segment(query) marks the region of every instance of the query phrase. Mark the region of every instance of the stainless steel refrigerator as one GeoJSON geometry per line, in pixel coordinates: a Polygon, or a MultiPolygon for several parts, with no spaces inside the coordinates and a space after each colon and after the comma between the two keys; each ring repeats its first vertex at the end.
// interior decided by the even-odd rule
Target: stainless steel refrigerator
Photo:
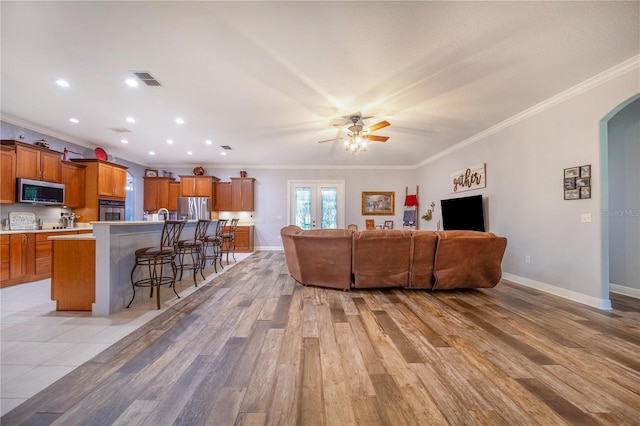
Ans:
{"type": "Polygon", "coordinates": [[[207,219],[211,219],[211,200],[207,197],[178,197],[177,216],[178,221],[184,218],[190,220],[207,219]]]}

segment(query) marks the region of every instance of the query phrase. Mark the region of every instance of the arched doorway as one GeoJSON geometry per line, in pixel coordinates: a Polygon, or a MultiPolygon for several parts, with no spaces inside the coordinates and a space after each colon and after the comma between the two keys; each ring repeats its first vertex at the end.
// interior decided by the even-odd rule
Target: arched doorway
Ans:
{"type": "Polygon", "coordinates": [[[601,204],[602,208],[601,235],[602,274],[601,281],[601,297],[608,300],[610,291],[640,298],[640,267],[637,260],[640,256],[640,232],[639,223],[640,175],[638,169],[640,150],[640,94],[637,94],[619,105],[603,118],[600,123],[600,144],[601,174],[600,178],[602,191],[601,204]]]}

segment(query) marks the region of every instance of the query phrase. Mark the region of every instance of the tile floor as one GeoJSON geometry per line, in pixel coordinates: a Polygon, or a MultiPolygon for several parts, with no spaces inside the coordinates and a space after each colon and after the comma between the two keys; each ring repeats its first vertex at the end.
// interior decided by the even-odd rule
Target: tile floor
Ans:
{"type": "MultiPolygon", "coordinates": [[[[56,311],[56,303],[50,299],[50,279],[0,289],[0,381],[1,415],[6,413],[147,322],[179,300],[172,291],[163,287],[162,309],[156,310],[155,298],[148,298],[148,289],[138,290],[136,299],[130,308],[106,317],[92,317],[90,312],[56,311]]],[[[178,293],[183,297],[198,289],[193,285],[193,278],[185,272],[185,277],[176,286],[178,293]]],[[[229,266],[224,263],[224,269],[215,274],[212,265],[205,269],[206,280],[198,279],[199,286],[233,267],[235,263],[231,262],[229,266]]],[[[249,254],[236,254],[237,261],[247,258],[249,254]]]]}

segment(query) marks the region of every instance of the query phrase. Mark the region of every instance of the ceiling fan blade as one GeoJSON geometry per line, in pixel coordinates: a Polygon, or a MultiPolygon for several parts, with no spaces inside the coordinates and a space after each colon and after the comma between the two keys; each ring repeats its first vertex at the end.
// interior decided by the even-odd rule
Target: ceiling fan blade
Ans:
{"type": "Polygon", "coordinates": [[[381,142],[385,142],[390,138],[385,136],[369,135],[365,135],[364,138],[370,141],[381,142]]]}
{"type": "Polygon", "coordinates": [[[334,138],[332,139],[320,141],[318,143],[334,142],[335,141],[342,140],[342,138],[334,138]]]}
{"type": "Polygon", "coordinates": [[[390,123],[385,120],[382,121],[366,128],[367,131],[372,132],[382,128],[386,127],[390,125],[390,123]]]}

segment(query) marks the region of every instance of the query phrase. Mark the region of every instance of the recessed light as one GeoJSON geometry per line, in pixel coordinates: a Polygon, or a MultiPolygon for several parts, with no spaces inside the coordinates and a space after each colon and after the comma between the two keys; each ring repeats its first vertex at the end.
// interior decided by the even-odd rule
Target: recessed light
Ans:
{"type": "Polygon", "coordinates": [[[172,144],[175,142],[171,139],[169,139],[165,142],[167,142],[167,144],[172,144]]]}
{"type": "Polygon", "coordinates": [[[189,155],[192,155],[194,153],[191,151],[187,151],[188,156],[189,155]]]}
{"type": "Polygon", "coordinates": [[[120,143],[121,142],[123,144],[128,144],[128,140],[126,139],[121,139],[120,143]]]}
{"type": "Polygon", "coordinates": [[[70,85],[66,80],[61,79],[57,79],[56,82],[56,84],[62,87],[63,87],[67,88],[71,86],[70,85]]]}
{"type": "Polygon", "coordinates": [[[75,118],[70,118],[69,120],[70,122],[75,124],[79,123],[79,120],[75,118]]]}
{"type": "Polygon", "coordinates": [[[138,81],[132,78],[129,78],[125,80],[125,82],[128,86],[133,87],[138,87],[139,85],[138,81]]]}
{"type": "Polygon", "coordinates": [[[184,119],[180,117],[177,117],[175,120],[176,123],[179,124],[184,124],[184,119]]]}
{"type": "Polygon", "coordinates": [[[207,140],[206,139],[205,144],[210,145],[212,144],[212,141],[211,140],[207,140]]]}
{"type": "Polygon", "coordinates": [[[224,152],[219,153],[223,156],[226,156],[227,154],[227,153],[223,151],[224,152]]]}
{"type": "Polygon", "coordinates": [[[149,151],[149,155],[153,155],[151,156],[155,155],[155,152],[154,151],[149,151]]]}
{"type": "Polygon", "coordinates": [[[136,121],[137,120],[133,117],[128,117],[127,116],[126,121],[130,123],[135,123],[136,121]]]}

